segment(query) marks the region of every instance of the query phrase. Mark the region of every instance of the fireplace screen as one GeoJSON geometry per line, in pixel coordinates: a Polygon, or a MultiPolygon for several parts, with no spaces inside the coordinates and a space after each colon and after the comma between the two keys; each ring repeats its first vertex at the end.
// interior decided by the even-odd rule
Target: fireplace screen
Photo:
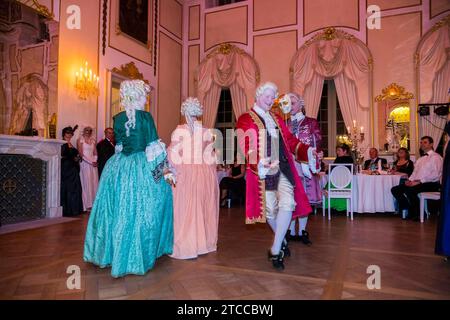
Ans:
{"type": "Polygon", "coordinates": [[[44,218],[46,215],[46,162],[42,160],[33,158],[28,155],[4,154],[0,154],[0,220],[2,224],[8,224],[44,218]]]}

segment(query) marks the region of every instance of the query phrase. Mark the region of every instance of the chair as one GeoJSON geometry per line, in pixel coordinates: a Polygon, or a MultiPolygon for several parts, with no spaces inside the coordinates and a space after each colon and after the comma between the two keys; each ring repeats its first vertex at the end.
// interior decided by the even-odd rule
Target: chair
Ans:
{"type": "Polygon", "coordinates": [[[426,210],[427,216],[428,219],[430,214],[428,211],[427,204],[427,200],[440,200],[440,192],[423,192],[418,194],[418,196],[420,200],[420,222],[423,223],[424,221],[424,214],[426,210]]]}
{"type": "MultiPolygon", "coordinates": [[[[331,211],[330,200],[333,198],[343,198],[347,199],[347,218],[350,215],[351,220],[353,220],[353,202],[352,198],[353,194],[353,186],[352,182],[353,174],[353,165],[349,164],[329,164],[329,170],[328,168],[329,175],[327,195],[328,201],[328,220],[331,220],[331,211]]],[[[323,204],[325,204],[325,196],[323,196],[323,204]]],[[[325,216],[325,212],[323,210],[323,216],[325,216]]]]}

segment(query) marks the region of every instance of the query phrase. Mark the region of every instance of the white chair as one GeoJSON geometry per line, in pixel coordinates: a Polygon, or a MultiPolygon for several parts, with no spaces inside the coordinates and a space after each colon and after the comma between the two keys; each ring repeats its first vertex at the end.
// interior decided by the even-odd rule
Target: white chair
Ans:
{"type": "Polygon", "coordinates": [[[423,192],[418,194],[418,196],[420,200],[420,222],[423,223],[424,221],[424,214],[426,211],[427,215],[428,219],[430,214],[428,211],[427,204],[427,200],[439,200],[440,198],[440,192],[423,192]]]}
{"type": "MultiPolygon", "coordinates": [[[[330,200],[333,198],[343,198],[347,200],[347,218],[350,215],[351,220],[353,220],[353,203],[352,199],[353,193],[353,186],[352,182],[353,174],[353,165],[349,164],[329,164],[329,168],[328,170],[329,174],[327,194],[328,202],[328,220],[331,220],[331,213],[330,200]]],[[[323,196],[323,208],[325,203],[325,196],[323,196]]],[[[325,212],[323,209],[323,216],[325,216],[325,212]]]]}

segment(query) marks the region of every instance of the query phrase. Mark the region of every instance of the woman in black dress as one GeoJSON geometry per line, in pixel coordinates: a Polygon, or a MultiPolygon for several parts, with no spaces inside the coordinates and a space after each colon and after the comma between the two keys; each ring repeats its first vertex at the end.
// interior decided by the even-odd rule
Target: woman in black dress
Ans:
{"type": "Polygon", "coordinates": [[[397,159],[393,164],[394,168],[393,166],[392,172],[405,173],[409,176],[411,175],[414,169],[414,165],[412,161],[410,160],[410,156],[409,151],[405,148],[400,148],[397,152],[397,159]]]}
{"type": "Polygon", "coordinates": [[[78,126],[73,127],[75,128],[69,127],[64,128],[62,132],[63,138],[67,143],[61,146],[61,204],[63,208],[63,216],[75,216],[83,212],[82,191],[81,183],[79,174],[80,168],[79,164],[80,158],[78,151],[70,142],[73,135],[78,126]]]}
{"type": "Polygon", "coordinates": [[[239,195],[245,195],[245,164],[239,164],[238,165],[236,161],[231,168],[231,176],[223,178],[220,183],[221,197],[221,206],[224,206],[227,199],[227,195],[230,191],[239,195]]]}

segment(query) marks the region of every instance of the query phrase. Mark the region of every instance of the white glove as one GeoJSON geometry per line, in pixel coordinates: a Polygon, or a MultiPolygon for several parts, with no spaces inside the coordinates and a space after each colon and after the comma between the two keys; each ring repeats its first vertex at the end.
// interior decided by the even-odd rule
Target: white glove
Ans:
{"type": "Polygon", "coordinates": [[[164,179],[170,184],[174,186],[176,185],[176,177],[174,173],[170,172],[169,172],[165,174],[164,175],[164,179]]]}
{"type": "Polygon", "coordinates": [[[270,170],[270,167],[266,165],[270,164],[268,163],[270,162],[266,159],[261,159],[258,164],[257,166],[258,170],[258,175],[260,179],[265,179],[265,178],[267,174],[270,170]]]}
{"type": "Polygon", "coordinates": [[[307,179],[311,179],[312,177],[311,171],[309,165],[304,163],[301,163],[301,166],[304,177],[309,178],[307,179]]]}
{"type": "Polygon", "coordinates": [[[320,172],[320,166],[319,168],[315,167],[317,166],[317,160],[315,155],[314,155],[316,152],[316,148],[310,147],[308,149],[308,162],[309,168],[313,174],[320,172]]]}
{"type": "Polygon", "coordinates": [[[271,163],[269,158],[265,158],[267,159],[260,159],[260,160],[257,167],[258,169],[258,175],[260,179],[265,179],[267,174],[272,171],[272,174],[276,173],[278,170],[279,165],[279,161],[277,160],[272,162],[271,163]]]}

